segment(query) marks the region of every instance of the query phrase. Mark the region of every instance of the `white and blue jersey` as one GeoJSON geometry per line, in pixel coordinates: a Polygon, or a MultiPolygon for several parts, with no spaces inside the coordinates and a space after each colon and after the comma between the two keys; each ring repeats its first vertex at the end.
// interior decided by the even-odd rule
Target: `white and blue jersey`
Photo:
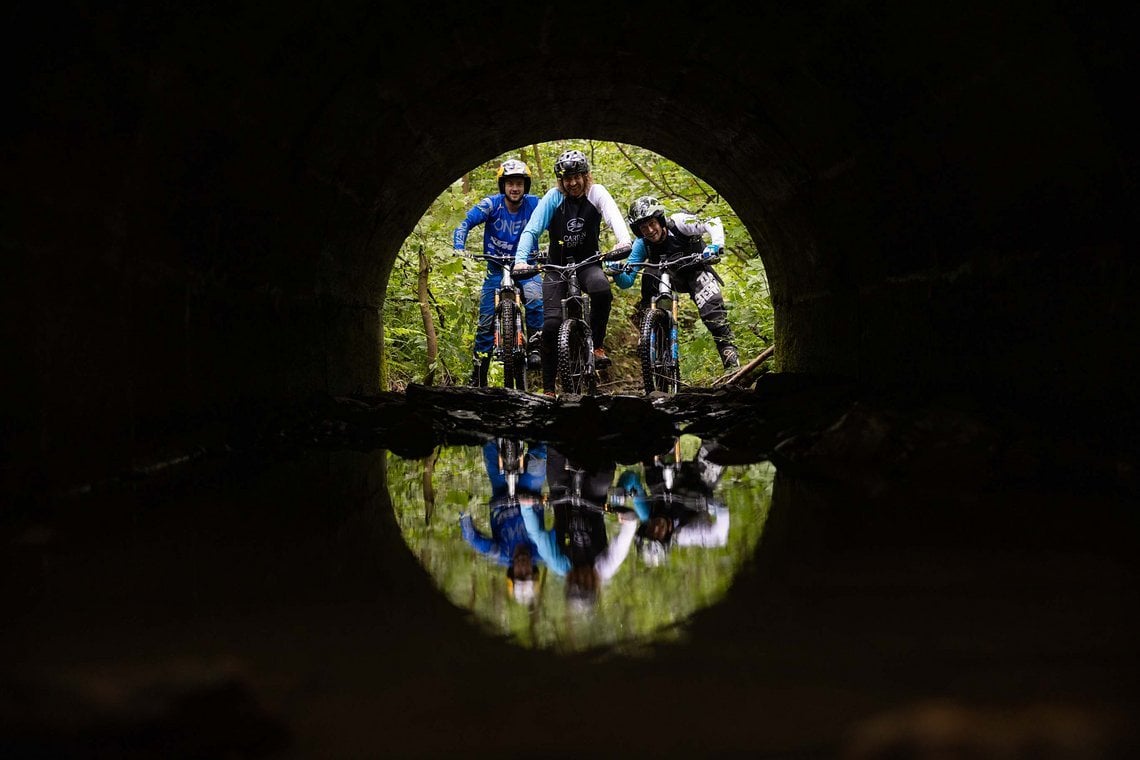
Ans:
{"type": "Polygon", "coordinates": [[[634,284],[639,270],[646,265],[654,265],[685,253],[698,252],[703,248],[703,236],[708,235],[710,244],[722,249],[726,240],[720,217],[701,219],[689,213],[679,212],[670,216],[666,225],[666,239],[654,246],[641,237],[636,240],[621,272],[614,279],[619,288],[626,289],[634,284]]]}
{"type": "Polygon", "coordinates": [[[552,263],[561,264],[567,251],[576,251],[579,257],[591,255],[599,250],[600,223],[604,221],[611,229],[620,245],[629,245],[631,241],[628,227],[620,210],[608,190],[603,185],[591,184],[582,200],[572,199],[572,203],[578,205],[575,213],[562,215],[564,219],[555,227],[550,226],[560,208],[568,202],[568,196],[557,187],[551,188],[541,199],[523,230],[515,254],[515,261],[519,264],[533,263],[539,240],[543,232],[549,228],[552,245],[550,253],[552,263]]]}

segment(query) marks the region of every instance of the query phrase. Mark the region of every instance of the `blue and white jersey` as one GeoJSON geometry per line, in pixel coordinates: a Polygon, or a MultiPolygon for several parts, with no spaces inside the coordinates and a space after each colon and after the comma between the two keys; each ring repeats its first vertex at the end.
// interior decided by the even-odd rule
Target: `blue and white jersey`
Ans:
{"type": "MultiPolygon", "coordinates": [[[[530,507],[522,507],[522,515],[528,536],[535,546],[538,554],[553,574],[564,577],[572,567],[571,558],[561,549],[555,529],[545,529],[542,512],[530,507]]],[[[617,571],[628,555],[636,533],[638,521],[620,521],[618,533],[594,559],[593,566],[602,582],[608,582],[617,571]]]]}
{"type": "Polygon", "coordinates": [[[593,255],[598,249],[601,220],[613,231],[619,245],[629,245],[631,241],[629,229],[621,212],[608,190],[602,185],[592,184],[582,199],[571,199],[557,187],[551,188],[543,197],[523,230],[515,256],[516,264],[532,263],[541,235],[550,228],[552,262],[563,263],[562,252],[567,249],[580,251],[585,255],[593,255]],[[550,227],[552,221],[563,206],[574,207],[572,213],[559,214],[560,222],[557,230],[550,227]]]}
{"type": "MultiPolygon", "coordinates": [[[[536,195],[524,195],[519,210],[513,214],[509,211],[503,193],[484,198],[468,211],[464,219],[453,231],[453,248],[457,251],[465,250],[467,236],[473,227],[484,224],[483,253],[490,256],[514,258],[523,229],[540,203],[536,195]]],[[[488,274],[500,273],[500,265],[487,260],[488,274]]],[[[529,263],[534,263],[533,256],[529,263]]]]}

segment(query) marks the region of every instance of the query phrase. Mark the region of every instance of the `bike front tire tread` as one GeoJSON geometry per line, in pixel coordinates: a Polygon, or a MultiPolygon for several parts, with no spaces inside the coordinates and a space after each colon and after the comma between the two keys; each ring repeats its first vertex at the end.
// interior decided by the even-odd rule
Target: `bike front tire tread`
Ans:
{"type": "Polygon", "coordinates": [[[558,343],[559,376],[564,394],[594,395],[597,391],[597,383],[593,364],[592,345],[587,326],[580,319],[565,320],[559,328],[558,343]]]}

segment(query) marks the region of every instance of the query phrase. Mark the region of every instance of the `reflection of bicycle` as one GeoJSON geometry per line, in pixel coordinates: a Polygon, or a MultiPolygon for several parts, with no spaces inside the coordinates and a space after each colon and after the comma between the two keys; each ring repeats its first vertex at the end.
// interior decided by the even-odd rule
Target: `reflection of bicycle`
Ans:
{"type": "Polygon", "coordinates": [[[515,497],[520,473],[524,471],[522,442],[513,438],[504,437],[496,439],[498,458],[499,473],[503,475],[507,485],[508,496],[515,497]]]}
{"type": "MultiPolygon", "coordinates": [[[[562,322],[558,330],[557,351],[557,369],[562,392],[572,394],[595,394],[597,390],[597,379],[590,321],[590,297],[582,290],[577,273],[583,267],[605,261],[616,261],[626,258],[629,253],[629,246],[621,246],[605,253],[596,253],[580,261],[570,261],[562,266],[540,261],[537,270],[560,273],[567,281],[567,296],[561,300],[562,322]]],[[[519,269],[516,274],[523,273],[526,269],[519,269]]]]}
{"type": "Polygon", "coordinates": [[[588,471],[566,459],[564,470],[571,475],[564,495],[550,502],[551,507],[562,506],[586,509],[591,511],[612,514],[619,514],[629,513],[633,511],[621,503],[607,497],[596,502],[583,496],[583,482],[588,473],[588,471]]]}
{"type": "Polygon", "coordinates": [[[465,257],[489,260],[501,266],[502,272],[500,283],[494,294],[493,337],[493,359],[502,363],[504,388],[526,390],[527,344],[524,326],[525,310],[521,287],[516,284],[512,274],[513,258],[466,253],[465,257]]]}
{"type": "Polygon", "coordinates": [[[672,285],[673,275],[686,267],[705,260],[702,253],[694,253],[655,265],[659,267],[658,290],[641,320],[639,340],[639,355],[645,392],[662,391],[675,394],[680,388],[680,370],[678,328],[678,299],[672,285]]]}

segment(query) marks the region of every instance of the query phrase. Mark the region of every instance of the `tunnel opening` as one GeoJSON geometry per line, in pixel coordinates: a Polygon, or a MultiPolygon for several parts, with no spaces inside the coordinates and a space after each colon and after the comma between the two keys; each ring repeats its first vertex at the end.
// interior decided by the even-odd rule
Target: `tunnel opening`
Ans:
{"type": "MultiPolygon", "coordinates": [[[[486,320],[495,306],[492,294],[481,294],[481,285],[490,291],[502,278],[499,266],[479,258],[516,244],[536,202],[559,184],[552,167],[563,151],[581,149],[588,158],[593,182],[614,199],[626,236],[632,231],[628,218],[632,203],[639,198],[659,201],[662,219],[683,215],[682,223],[710,220],[723,230],[714,270],[737,352],[745,362],[772,346],[775,320],[762,254],[734,210],[715,188],[679,164],[638,145],[590,139],[563,139],[521,146],[491,158],[459,177],[432,202],[398,252],[385,289],[380,390],[401,390],[410,382],[451,385],[469,385],[481,296],[486,320]],[[496,176],[506,161],[523,161],[531,204],[508,214],[496,176]]],[[[643,305],[659,278],[648,274],[634,285],[611,280],[614,304],[609,321],[609,342],[619,358],[602,385],[605,392],[638,392],[640,385],[637,350],[643,305]]],[[[718,362],[717,346],[703,321],[693,296],[709,297],[693,287],[677,292],[681,342],[680,371],[685,389],[706,386],[728,373],[718,362]]],[[[610,249],[617,240],[607,220],[601,224],[600,249],[610,249]]],[[[494,360],[487,369],[492,385],[502,385],[502,363],[494,360]]],[[[699,232],[685,244],[702,248],[713,239],[699,232]]],[[[550,242],[547,230],[540,230],[538,247],[544,254],[550,242]]],[[[542,325],[540,317],[524,326],[533,339],[542,325]]],[[[478,346],[485,352],[490,344],[486,338],[478,346]]]]}

